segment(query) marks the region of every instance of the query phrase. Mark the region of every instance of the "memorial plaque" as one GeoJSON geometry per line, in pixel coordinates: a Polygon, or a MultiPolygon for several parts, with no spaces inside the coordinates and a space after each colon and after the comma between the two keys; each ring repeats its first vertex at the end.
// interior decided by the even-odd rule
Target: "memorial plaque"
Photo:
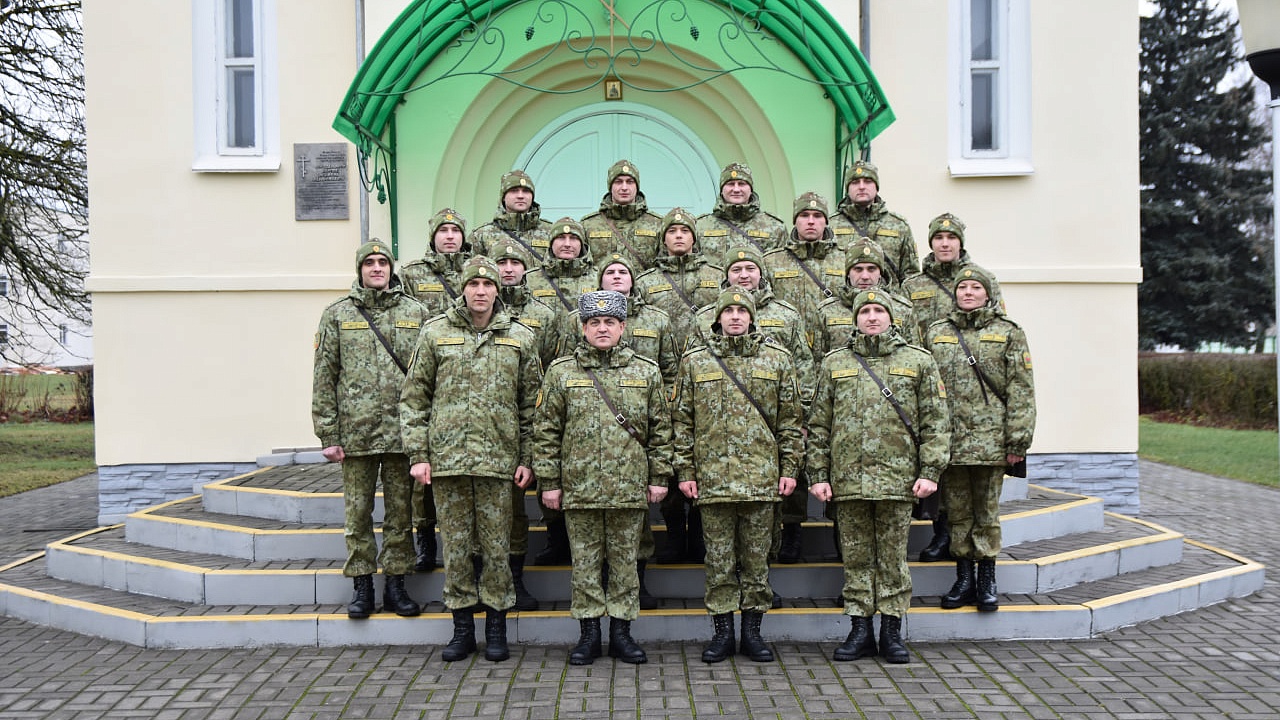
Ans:
{"type": "Polygon", "coordinates": [[[349,145],[345,143],[294,143],[295,194],[295,220],[349,220],[348,169],[349,145]]]}

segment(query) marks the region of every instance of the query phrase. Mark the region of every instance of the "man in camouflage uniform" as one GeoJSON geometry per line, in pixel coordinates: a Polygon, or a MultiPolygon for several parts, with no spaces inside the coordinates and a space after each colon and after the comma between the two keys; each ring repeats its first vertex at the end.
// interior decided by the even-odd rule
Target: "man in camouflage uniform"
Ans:
{"type": "Polygon", "coordinates": [[[793,204],[793,220],[795,224],[788,240],[783,246],[764,254],[765,268],[771,279],[771,287],[778,298],[784,300],[800,310],[807,330],[812,333],[818,328],[817,306],[824,300],[833,296],[842,283],[845,270],[845,253],[837,243],[828,224],[828,203],[822,196],[813,192],[807,192],[797,197],[793,204]]]}
{"type": "Polygon", "coordinates": [[[853,305],[857,331],[846,346],[827,354],[822,363],[810,416],[807,464],[812,494],[821,501],[836,501],[844,569],[844,612],[851,617],[852,628],[845,642],[836,649],[834,659],[844,661],[878,654],[873,629],[873,614],[881,613],[879,653],[889,663],[908,663],[911,657],[901,639],[901,621],[910,604],[912,585],[906,555],[913,499],[934,494],[942,470],[946,467],[951,436],[945,390],[933,358],[926,350],[907,344],[892,328],[891,304],[883,294],[875,290],[859,294],[853,305]]]}
{"type": "Polygon", "coordinates": [[[906,278],[920,271],[918,254],[910,227],[903,216],[888,209],[885,202],[879,195],[879,179],[877,167],[868,161],[858,161],[846,169],[844,180],[846,195],[839,204],[837,214],[831,218],[831,226],[838,242],[843,246],[861,237],[868,237],[883,249],[886,265],[883,283],[896,292],[906,278]]]}
{"type": "Polygon", "coordinates": [[[720,258],[732,246],[749,245],[762,254],[786,243],[786,228],[782,219],[760,209],[760,196],[754,191],[752,171],[744,164],[735,162],[726,166],[720,174],[720,190],[713,211],[699,217],[695,228],[702,243],[702,252],[709,258],[720,258]]]}
{"type": "Polygon", "coordinates": [[[933,323],[926,338],[948,391],[953,443],[950,460],[941,482],[950,520],[951,552],[956,559],[957,581],[942,600],[942,608],[952,609],[975,603],[979,611],[997,611],[996,558],[1001,548],[999,503],[1005,471],[1024,460],[1033,438],[1036,414],[1031,356],[1024,331],[1003,315],[989,297],[993,279],[982,269],[973,266],[959,272],[954,292],[957,306],[946,319],[933,323]]]}
{"type": "Polygon", "coordinates": [[[540,374],[534,334],[497,306],[499,269],[485,256],[475,256],[463,266],[463,298],[449,311],[424,324],[401,396],[400,417],[405,450],[412,460],[410,472],[419,483],[434,484],[446,575],[442,601],[453,613],[454,634],[441,656],[447,661],[462,660],[476,649],[473,607],[482,603],[487,607],[485,658],[494,661],[508,659],[506,615],[516,598],[509,560],[511,519],[510,482],[526,489],[533,481],[529,442],[540,374]],[[471,556],[479,554],[481,570],[478,584],[471,556]]]}
{"type": "Polygon", "coordinates": [[[450,308],[460,294],[462,265],[472,253],[472,247],[466,240],[466,220],[453,209],[445,208],[432,215],[429,226],[431,241],[430,246],[422,258],[405,263],[399,271],[406,290],[425,305],[432,316],[450,308]]]}
{"type": "MultiPolygon", "coordinates": [[[[726,276],[721,289],[738,288],[750,294],[755,306],[755,324],[761,333],[789,351],[793,360],[802,404],[805,408],[812,396],[814,384],[814,359],[809,343],[809,336],[799,311],[789,303],[775,298],[764,269],[762,254],[751,245],[738,245],[729,249],[722,262],[726,276]]],[[[784,563],[799,563],[802,558],[802,525],[807,513],[807,499],[803,477],[797,477],[798,489],[774,505],[777,515],[770,557],[784,563]]],[[[698,312],[698,325],[705,337],[716,322],[715,307],[708,305],[698,312]]]]}
{"type": "Polygon", "coordinates": [[[639,616],[639,583],[636,552],[649,504],[664,498],[672,471],[670,419],[662,379],[655,362],[634,353],[622,340],[627,314],[627,297],[614,291],[595,291],[579,297],[579,317],[584,318],[584,336],[571,356],[559,359],[549,367],[543,386],[535,428],[535,467],[546,506],[564,510],[573,547],[571,616],[580,620],[580,639],[569,655],[570,664],[585,665],[601,655],[600,616],[611,616],[609,655],[628,663],[644,663],[648,658],[630,634],[630,622],[639,616]],[[607,562],[607,592],[600,581],[607,562]]]}
{"type": "MultiPolygon", "coordinates": [[[[542,267],[526,276],[529,287],[535,297],[552,308],[559,319],[577,310],[579,296],[597,289],[597,270],[593,262],[590,248],[584,239],[586,235],[582,225],[571,218],[565,217],[556,221],[552,226],[552,238],[550,252],[542,267]]],[[[575,336],[566,339],[569,344],[577,343],[575,336]]]]}
{"type": "Polygon", "coordinates": [[[399,279],[393,274],[394,262],[389,247],[377,240],[361,245],[356,254],[358,276],[347,296],[329,305],[322,315],[315,341],[312,410],[314,429],[328,461],[342,463],[345,513],[344,534],[348,556],[342,574],[353,579],[355,593],[347,611],[350,618],[366,619],[375,609],[372,575],[380,562],[385,573],[384,609],[405,616],[418,616],[421,607],[405,592],[404,576],[414,570],[411,507],[413,481],[409,474],[409,460],[401,441],[398,413],[394,409],[405,377],[404,364],[415,349],[420,326],[428,319],[426,308],[405,293],[399,279]],[[380,474],[384,497],[383,546],[378,553],[373,527],[374,497],[380,474]]]}
{"type": "Polygon", "coordinates": [[[498,244],[513,241],[518,245],[524,257],[526,270],[531,271],[541,266],[550,248],[550,223],[540,217],[540,205],[535,201],[534,182],[523,170],[512,170],[500,178],[500,204],[495,213],[492,221],[476,228],[468,238],[474,252],[490,256],[496,252],[492,249],[498,244]]]}
{"type": "Polygon", "coordinates": [[[713,330],[705,346],[688,351],[683,359],[672,409],[676,469],[680,492],[701,507],[707,551],[705,606],[713,618],[714,636],[701,655],[704,662],[717,663],[734,653],[733,611],[741,609],[741,654],[761,663],[775,659],[760,633],[761,620],[774,601],[769,581],[768,555],[774,524],[774,504],[794,491],[803,455],[802,413],[792,359],[784,349],[766,340],[753,326],[755,307],[750,295],[737,287],[720,292],[713,330]]]}
{"type": "Polygon", "coordinates": [[[610,167],[607,174],[608,190],[601,201],[599,210],[582,218],[582,226],[587,234],[593,262],[597,266],[613,255],[624,255],[633,267],[642,270],[650,267],[658,251],[658,231],[662,221],[660,216],[648,210],[646,199],[640,188],[640,175],[637,167],[628,160],[619,160],[610,167]]]}
{"type": "Polygon", "coordinates": [[[715,302],[724,275],[721,269],[708,261],[708,257],[703,255],[696,231],[694,217],[681,208],[675,208],[664,216],[660,230],[663,247],[652,268],[637,277],[634,284],[647,303],[655,305],[667,312],[671,319],[677,349],[682,352],[690,339],[698,336],[695,314],[702,306],[715,302]]]}
{"type": "Polygon", "coordinates": [[[855,329],[852,307],[855,297],[862,292],[872,290],[883,292],[891,304],[895,328],[909,344],[919,344],[920,341],[911,303],[905,298],[889,290],[883,281],[884,256],[881,248],[867,238],[861,238],[846,249],[846,274],[844,284],[836,291],[835,296],[824,301],[818,307],[820,323],[815,334],[814,355],[821,357],[831,350],[845,345],[855,329]]]}
{"type": "MultiPolygon", "coordinates": [[[[948,316],[955,308],[954,286],[961,269],[975,266],[964,247],[966,225],[958,218],[948,212],[934,218],[929,225],[929,243],[931,251],[924,259],[922,272],[908,278],[903,284],[903,293],[909,296],[920,337],[924,338],[930,326],[935,322],[948,316]]],[[[945,498],[935,496],[922,501],[917,507],[917,519],[933,519],[933,536],[928,546],[921,551],[918,559],[922,562],[935,562],[950,559],[950,536],[947,513],[941,505],[945,498]]],[[[991,295],[996,307],[1001,307],[999,286],[991,273],[984,271],[992,280],[991,295]]]]}

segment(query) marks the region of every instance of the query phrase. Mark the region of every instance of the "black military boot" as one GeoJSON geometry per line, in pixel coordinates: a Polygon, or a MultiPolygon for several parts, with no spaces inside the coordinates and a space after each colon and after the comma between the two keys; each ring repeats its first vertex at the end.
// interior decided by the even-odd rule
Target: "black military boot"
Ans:
{"type": "Polygon", "coordinates": [[[979,612],[992,612],[998,610],[999,602],[996,580],[996,566],[995,559],[990,558],[977,561],[976,603],[979,612]]]}
{"type": "Polygon", "coordinates": [[[733,617],[733,613],[727,613],[712,616],[713,622],[714,634],[712,639],[705,647],[702,654],[702,660],[707,663],[716,663],[724,660],[734,653],[735,643],[733,617]]]}
{"type": "Polygon", "coordinates": [[[975,564],[973,560],[965,559],[956,559],[956,581],[950,590],[942,597],[941,604],[942,609],[954,609],[976,603],[975,570],[975,564]]]}
{"type": "Polygon", "coordinates": [[[671,511],[663,509],[662,515],[666,529],[664,543],[657,555],[657,561],[664,564],[675,564],[683,562],[687,559],[687,536],[684,511],[683,507],[677,507],[671,511]]]}
{"type": "Polygon", "coordinates": [[[949,524],[945,513],[941,513],[932,522],[933,535],[930,544],[919,553],[919,562],[938,562],[951,558],[950,549],[949,524]]]}
{"type": "Polygon", "coordinates": [[[534,564],[540,566],[569,564],[571,560],[571,555],[566,523],[563,517],[556,520],[549,520],[546,525],[546,546],[534,555],[534,564]]]}
{"type": "Polygon", "coordinates": [[[445,647],[442,653],[442,660],[451,662],[464,659],[476,650],[476,641],[475,637],[476,629],[474,617],[471,609],[452,610],[453,624],[453,636],[445,647]]]}
{"type": "Polygon", "coordinates": [[[764,614],[758,612],[742,611],[741,616],[741,629],[739,653],[756,662],[774,662],[774,655],[764,640],[761,634],[761,625],[764,614]]]}
{"type": "Polygon", "coordinates": [[[609,656],[630,664],[642,664],[647,662],[647,655],[631,636],[630,631],[631,621],[610,617],[610,625],[609,656]]]}
{"type": "Polygon", "coordinates": [[[833,654],[834,661],[851,661],[866,657],[874,657],[878,653],[872,617],[851,616],[851,629],[844,643],[837,647],[833,654]]]}
{"type": "Polygon", "coordinates": [[[437,554],[437,547],[434,524],[421,527],[417,531],[418,553],[416,558],[415,569],[419,572],[430,572],[438,567],[436,560],[437,554]]]}
{"type": "Polygon", "coordinates": [[[901,637],[901,617],[881,615],[881,621],[879,647],[880,656],[887,662],[893,664],[904,664],[910,662],[910,656],[901,637]]]}
{"type": "Polygon", "coordinates": [[[690,509],[688,517],[688,552],[689,560],[694,563],[704,563],[706,551],[703,533],[703,527],[701,510],[695,507],[690,509]]]}
{"type": "Polygon", "coordinates": [[[354,590],[352,599],[347,609],[348,617],[352,619],[367,619],[376,609],[373,580],[372,575],[361,575],[353,578],[354,590]]]}
{"type": "Polygon", "coordinates": [[[645,578],[647,561],[643,560],[638,560],[636,565],[639,584],[639,606],[641,610],[652,610],[658,608],[658,599],[651,594],[646,586],[645,578]]]}
{"type": "Polygon", "coordinates": [[[516,597],[514,608],[519,611],[535,611],[539,609],[539,602],[527,589],[524,582],[524,573],[525,557],[521,555],[509,555],[509,561],[516,597]]]}
{"type": "Polygon", "coordinates": [[[802,562],[802,528],[800,523],[784,523],[782,528],[781,545],[778,555],[778,562],[785,564],[793,564],[802,562]]]}
{"type": "Polygon", "coordinates": [[[577,644],[571,649],[568,662],[572,665],[591,665],[594,659],[602,656],[600,619],[595,617],[590,619],[580,619],[580,637],[577,644]]]}
{"type": "Polygon", "coordinates": [[[384,612],[392,612],[403,617],[411,617],[421,615],[421,606],[411,598],[405,588],[405,575],[386,575],[384,584],[383,605],[384,612]]]}
{"type": "Polygon", "coordinates": [[[506,661],[510,656],[507,638],[507,628],[506,619],[507,611],[490,609],[486,612],[485,632],[486,638],[485,659],[491,661],[506,661]]]}

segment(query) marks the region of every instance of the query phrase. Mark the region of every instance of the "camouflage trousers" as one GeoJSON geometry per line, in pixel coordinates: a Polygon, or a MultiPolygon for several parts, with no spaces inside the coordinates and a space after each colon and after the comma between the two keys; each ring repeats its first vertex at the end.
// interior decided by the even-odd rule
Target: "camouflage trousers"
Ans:
{"type": "Polygon", "coordinates": [[[412,507],[413,511],[413,525],[420,530],[426,531],[434,528],[437,521],[435,504],[432,485],[422,485],[415,482],[414,486],[412,507]]]}
{"type": "Polygon", "coordinates": [[[435,501],[443,550],[445,581],[442,595],[445,606],[451,610],[464,609],[480,603],[498,610],[508,610],[515,602],[514,585],[508,560],[511,520],[510,479],[469,476],[450,476],[433,479],[435,501]],[[473,555],[479,555],[482,567],[478,584],[474,572],[473,555]]]}
{"type": "Polygon", "coordinates": [[[529,525],[529,519],[526,504],[526,497],[527,491],[511,482],[507,484],[510,488],[511,522],[509,536],[509,554],[522,556],[528,553],[529,525]]]}
{"type": "Polygon", "coordinates": [[[356,577],[376,573],[380,562],[386,574],[400,575],[413,573],[416,558],[412,536],[410,505],[413,485],[417,484],[409,474],[409,457],[398,452],[363,456],[348,456],[343,460],[344,534],[347,556],[343,569],[344,577],[356,577]],[[378,551],[373,524],[374,500],[380,474],[384,501],[384,519],[382,523],[382,549],[378,551]]]}
{"type": "Polygon", "coordinates": [[[639,616],[639,582],[636,564],[638,539],[647,512],[637,509],[568,509],[565,514],[572,555],[571,596],[570,616],[576,619],[590,619],[606,615],[623,620],[633,620],[639,616]],[[602,585],[602,572],[607,561],[609,567],[607,589],[602,585]]]}
{"type": "Polygon", "coordinates": [[[845,615],[868,617],[876,613],[900,617],[909,609],[912,590],[911,578],[907,560],[907,548],[913,502],[906,500],[853,500],[837,502],[838,529],[844,564],[844,583],[842,593],[845,615]]]}
{"type": "Polygon", "coordinates": [[[717,615],[739,610],[764,613],[772,607],[772,589],[769,582],[768,556],[774,522],[775,502],[732,502],[726,503],[700,504],[706,549],[705,566],[706,578],[705,605],[709,613],[717,615]]]}
{"type": "MultiPolygon", "coordinates": [[[[637,560],[649,560],[654,554],[656,545],[649,518],[649,514],[646,509],[639,537],[637,555],[637,560]]],[[[562,519],[566,516],[563,510],[552,510],[541,503],[541,496],[539,492],[539,506],[541,510],[544,524],[562,519]]],[[[525,545],[527,549],[527,523],[526,521],[525,545]]],[[[513,534],[513,553],[515,553],[515,539],[513,534]]]]}
{"type": "Polygon", "coordinates": [[[951,466],[943,472],[940,485],[944,494],[950,524],[951,552],[954,557],[972,560],[995,559],[1001,548],[1001,531],[999,505],[1005,471],[1005,466],[951,466]]]}

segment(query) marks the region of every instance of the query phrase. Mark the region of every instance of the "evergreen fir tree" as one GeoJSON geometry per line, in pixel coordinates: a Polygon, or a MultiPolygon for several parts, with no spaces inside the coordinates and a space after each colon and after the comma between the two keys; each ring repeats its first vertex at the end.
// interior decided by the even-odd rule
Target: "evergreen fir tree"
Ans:
{"type": "Polygon", "coordinates": [[[1140,21],[1140,95],[1141,257],[1145,278],[1139,289],[1139,341],[1144,350],[1163,344],[1194,350],[1203,342],[1217,341],[1251,348],[1273,320],[1273,276],[1269,238],[1270,178],[1265,151],[1270,139],[1247,74],[1233,72],[1244,61],[1236,43],[1238,23],[1224,10],[1212,7],[1207,0],[1156,0],[1154,15],[1140,21]]]}

